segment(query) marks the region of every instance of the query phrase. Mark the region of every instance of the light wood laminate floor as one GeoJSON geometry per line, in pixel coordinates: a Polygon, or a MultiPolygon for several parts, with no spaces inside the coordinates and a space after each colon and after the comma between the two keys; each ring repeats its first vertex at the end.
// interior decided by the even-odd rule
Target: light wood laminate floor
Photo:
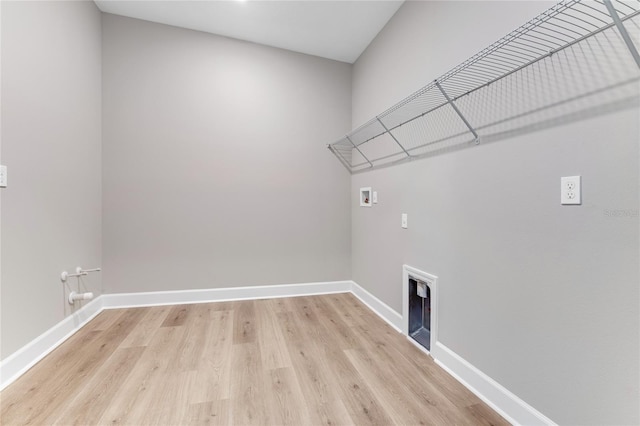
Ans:
{"type": "Polygon", "coordinates": [[[320,296],[109,310],[103,312],[0,394],[1,423],[5,425],[20,424],[96,424],[173,425],[206,424],[316,425],[367,424],[446,425],[461,424],[502,425],[508,423],[349,293],[320,296]]]}

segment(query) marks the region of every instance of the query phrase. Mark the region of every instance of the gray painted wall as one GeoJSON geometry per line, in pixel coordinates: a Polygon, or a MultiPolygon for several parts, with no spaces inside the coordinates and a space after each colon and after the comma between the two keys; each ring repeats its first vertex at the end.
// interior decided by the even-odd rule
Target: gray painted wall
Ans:
{"type": "MultiPolygon", "coordinates": [[[[353,86],[349,65],[195,32],[107,15],[103,17],[103,69],[100,54],[100,15],[91,2],[2,3],[2,162],[10,166],[10,187],[2,190],[1,281],[2,359],[69,314],[59,272],[78,266],[97,266],[101,259],[101,225],[105,287],[109,293],[335,280],[352,278],[399,312],[403,262],[440,276],[440,337],[443,343],[556,422],[564,424],[639,424],[638,217],[613,217],[605,213],[613,209],[638,210],[638,111],[625,111],[350,178],[323,145],[379,112],[544,9],[542,3],[407,2],[353,67],[353,86]],[[559,176],[582,174],[584,205],[564,208],[558,204],[559,176]],[[357,207],[357,188],[369,185],[379,192],[380,202],[369,210],[357,207]],[[100,100],[101,70],[103,86],[103,201],[101,205],[100,100]],[[409,230],[399,228],[401,212],[409,213],[409,230]]],[[[100,275],[85,281],[86,289],[100,292],[100,275]]]]}
{"type": "MultiPolygon", "coordinates": [[[[10,2],[2,1],[2,106],[2,162],[9,167],[9,187],[2,190],[1,291],[2,343],[1,354],[4,358],[62,320],[72,310],[65,299],[69,291],[78,290],[76,282],[70,281],[66,288],[59,279],[62,270],[73,270],[76,266],[95,267],[101,264],[101,23],[100,13],[93,2],[10,2]]],[[[100,293],[101,277],[98,273],[83,281],[80,289],[100,293]]]]}
{"type": "MultiPolygon", "coordinates": [[[[444,344],[551,419],[561,424],[639,424],[639,260],[639,110],[629,110],[380,170],[354,175],[351,183],[353,280],[401,313],[401,264],[408,264],[439,276],[439,338],[444,344]],[[561,206],[559,202],[560,176],[583,176],[583,206],[561,206]],[[367,185],[378,191],[379,203],[370,208],[358,207],[357,190],[367,185]],[[615,218],[606,212],[620,208],[637,214],[615,218]],[[409,229],[400,229],[402,212],[408,213],[409,229]]],[[[407,2],[354,65],[353,94],[353,126],[361,124],[538,13],[546,4],[509,2],[407,2]]]]}
{"type": "Polygon", "coordinates": [[[112,293],[226,287],[340,280],[350,279],[350,232],[349,175],[325,147],[326,142],[349,129],[351,120],[351,65],[198,32],[105,14],[103,18],[103,216],[105,292],[112,293]]]}

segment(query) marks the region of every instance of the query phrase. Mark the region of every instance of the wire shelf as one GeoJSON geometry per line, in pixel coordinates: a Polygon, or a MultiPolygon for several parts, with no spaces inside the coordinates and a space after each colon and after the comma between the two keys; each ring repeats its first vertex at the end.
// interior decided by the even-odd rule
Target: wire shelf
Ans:
{"type": "Polygon", "coordinates": [[[428,155],[546,125],[560,121],[637,103],[640,96],[640,57],[634,42],[640,39],[640,0],[564,0],[515,30],[332,144],[327,146],[351,173],[355,173],[428,155]]]}

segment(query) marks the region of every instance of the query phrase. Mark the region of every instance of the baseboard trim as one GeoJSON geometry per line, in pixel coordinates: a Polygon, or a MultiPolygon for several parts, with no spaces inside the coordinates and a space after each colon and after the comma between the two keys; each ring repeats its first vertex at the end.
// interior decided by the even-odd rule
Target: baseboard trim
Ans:
{"type": "Polygon", "coordinates": [[[36,338],[23,347],[0,362],[0,390],[2,390],[12,383],[42,359],[79,330],[87,323],[102,311],[102,296],[99,296],[36,338]]]}
{"type": "Polygon", "coordinates": [[[555,423],[487,375],[440,342],[436,342],[436,346],[432,352],[436,363],[477,396],[509,422],[515,425],[555,425],[555,423]]]}
{"type": "MultiPolygon", "coordinates": [[[[0,363],[0,390],[4,389],[105,309],[215,302],[224,301],[332,294],[350,292],[364,304],[397,331],[402,332],[402,315],[391,308],[383,302],[353,281],[326,282],[213,289],[136,293],[106,294],[98,297],[32,341],[0,363]]],[[[512,424],[533,425],[554,425],[556,424],[437,340],[430,353],[435,362],[512,424]]]]}
{"type": "Polygon", "coordinates": [[[397,331],[401,332],[402,316],[383,302],[353,281],[351,281],[351,293],[355,296],[370,309],[397,331]]]}
{"type": "Polygon", "coordinates": [[[133,293],[107,294],[102,296],[104,309],[186,304],[241,300],[304,296],[326,294],[343,293],[351,291],[352,281],[335,281],[333,282],[324,282],[243,287],[173,291],[133,293]]]}
{"type": "Polygon", "coordinates": [[[351,292],[354,281],[334,281],[332,282],[322,282],[213,289],[202,289],[175,291],[111,294],[101,295],[36,338],[23,347],[0,362],[0,390],[4,389],[75,333],[103,310],[110,309],[151,306],[186,304],[239,300],[303,296],[351,292]]]}

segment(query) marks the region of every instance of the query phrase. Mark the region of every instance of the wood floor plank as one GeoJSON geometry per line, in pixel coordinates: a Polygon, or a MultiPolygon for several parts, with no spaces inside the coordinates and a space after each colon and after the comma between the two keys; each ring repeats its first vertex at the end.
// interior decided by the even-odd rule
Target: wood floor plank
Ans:
{"type": "MultiPolygon", "coordinates": [[[[461,387],[459,382],[454,378],[443,370],[434,362],[432,358],[427,358],[429,368],[421,372],[423,378],[433,384],[433,386],[457,407],[462,408],[478,403],[478,399],[470,390],[463,386],[461,387]]],[[[414,365],[418,365],[417,361],[422,354],[420,350],[413,345],[407,349],[406,359],[410,359],[414,365]]]]}
{"type": "Polygon", "coordinates": [[[390,413],[395,422],[401,424],[422,425],[437,424],[438,419],[429,414],[430,406],[414,394],[406,389],[396,376],[389,369],[380,369],[378,363],[366,351],[358,349],[346,350],[347,357],[365,380],[384,407],[386,411],[390,413]]]}
{"type": "Polygon", "coordinates": [[[108,309],[101,312],[91,321],[86,325],[83,329],[87,331],[100,331],[108,329],[109,327],[117,322],[119,318],[124,312],[124,310],[118,309],[108,309]]]}
{"type": "Polygon", "coordinates": [[[233,323],[233,311],[224,311],[210,310],[209,315],[209,326],[207,338],[203,343],[204,349],[196,369],[198,373],[190,399],[191,404],[203,403],[230,398],[230,390],[232,378],[232,363],[233,323]]]}
{"type": "Polygon", "coordinates": [[[466,407],[466,411],[471,415],[473,419],[475,424],[483,426],[508,426],[511,424],[505,420],[484,403],[478,403],[466,407]]]}
{"type": "Polygon", "coordinates": [[[232,423],[240,425],[259,425],[263,423],[267,417],[265,400],[263,396],[265,393],[264,378],[258,345],[254,343],[233,344],[232,355],[232,369],[234,372],[234,379],[231,384],[231,403],[232,423]]]}
{"type": "MultiPolygon", "coordinates": [[[[61,381],[65,379],[69,373],[64,367],[69,359],[73,359],[75,351],[77,356],[82,349],[72,351],[70,346],[65,344],[55,350],[3,391],[0,395],[0,424],[34,424],[32,420],[36,410],[45,415],[50,414],[52,405],[56,403],[56,395],[48,392],[52,389],[60,389],[61,381]],[[38,409],[42,403],[42,409],[38,409]]],[[[103,332],[99,331],[88,331],[82,330],[82,339],[78,338],[80,333],[76,333],[72,338],[76,344],[82,343],[81,348],[86,348],[99,338],[103,332]]]]}
{"type": "Polygon", "coordinates": [[[334,344],[338,345],[341,349],[351,349],[359,346],[359,340],[355,333],[353,328],[349,325],[349,320],[343,320],[348,317],[343,317],[329,301],[333,299],[319,298],[309,298],[306,302],[311,304],[316,313],[316,317],[319,323],[323,325],[323,333],[327,336],[326,332],[330,333],[332,339],[335,340],[334,344]]]}
{"type": "Polygon", "coordinates": [[[130,373],[144,351],[143,347],[119,348],[87,382],[85,386],[71,402],[67,404],[64,411],[54,423],[58,425],[86,425],[97,424],[102,415],[126,378],[130,373]]]}
{"type": "Polygon", "coordinates": [[[147,394],[148,398],[142,403],[147,407],[143,415],[136,418],[132,418],[132,423],[139,425],[179,425],[186,416],[189,410],[189,398],[197,372],[193,371],[181,371],[174,369],[168,368],[165,372],[161,373],[158,380],[153,384],[154,388],[154,392],[147,394]]]}
{"type": "Polygon", "coordinates": [[[204,355],[207,348],[207,342],[211,325],[211,309],[210,304],[198,304],[192,306],[187,319],[184,324],[185,330],[185,335],[181,346],[177,352],[174,359],[169,363],[170,368],[180,371],[192,371],[197,369],[204,355]]]}
{"type": "Polygon", "coordinates": [[[389,425],[394,423],[391,418],[370,388],[366,382],[349,361],[342,350],[335,348],[330,351],[327,347],[326,354],[332,357],[333,373],[338,385],[338,394],[343,402],[349,413],[351,418],[359,425],[389,425]]]}
{"type": "Polygon", "coordinates": [[[260,350],[263,369],[268,370],[282,368],[291,367],[291,362],[282,331],[278,324],[278,320],[276,314],[273,310],[273,305],[267,300],[255,301],[256,316],[261,319],[257,324],[257,333],[258,343],[260,350]]]}
{"type": "Polygon", "coordinates": [[[277,314],[289,312],[289,308],[286,302],[287,298],[277,298],[275,299],[264,299],[263,302],[269,306],[272,311],[277,315],[277,314]]]}
{"type": "Polygon", "coordinates": [[[164,327],[169,327],[182,326],[185,322],[194,305],[177,305],[172,307],[161,326],[164,327]]]}
{"type": "Polygon", "coordinates": [[[287,302],[292,313],[292,320],[295,325],[294,329],[296,338],[307,342],[314,343],[313,347],[321,348],[325,345],[333,343],[324,340],[325,336],[319,319],[308,298],[304,297],[288,298],[287,302]]]}
{"type": "Polygon", "coordinates": [[[335,386],[335,380],[327,363],[316,346],[312,341],[296,340],[287,340],[287,345],[303,396],[307,405],[312,424],[339,425],[350,425],[355,424],[351,418],[343,402],[338,398],[335,386]]]}
{"type": "Polygon", "coordinates": [[[233,311],[235,306],[237,302],[233,301],[218,301],[220,302],[215,302],[207,303],[208,308],[212,311],[233,311]]]}
{"type": "Polygon", "coordinates": [[[478,402],[477,397],[470,391],[459,383],[451,376],[435,364],[433,360],[408,341],[402,346],[402,350],[385,343],[385,337],[398,337],[398,333],[386,324],[374,323],[366,327],[358,327],[360,337],[368,344],[373,343],[377,353],[381,356],[382,362],[389,362],[393,359],[404,364],[423,382],[431,388],[434,395],[443,396],[456,407],[463,408],[478,402]]]}
{"type": "Polygon", "coordinates": [[[367,325],[367,318],[370,318],[370,312],[352,293],[329,294],[327,298],[320,299],[325,303],[332,306],[334,310],[341,320],[350,327],[365,326],[367,325]]]}
{"type": "Polygon", "coordinates": [[[2,422],[8,424],[15,423],[26,424],[50,424],[63,414],[67,402],[73,399],[77,393],[84,385],[87,378],[92,376],[117,348],[122,341],[144,315],[144,311],[140,309],[131,309],[124,312],[113,325],[103,331],[95,331],[89,332],[96,334],[96,338],[82,346],[77,346],[75,351],[66,349],[66,357],[65,361],[67,368],[48,372],[53,373],[50,380],[42,380],[37,387],[30,387],[27,393],[28,398],[24,398],[24,394],[18,395],[20,384],[6,393],[2,392],[3,405],[2,410],[2,422]],[[20,404],[11,401],[20,400],[20,404]]]}
{"type": "MultiPolygon", "coordinates": [[[[303,325],[299,320],[300,316],[292,312],[278,315],[283,320],[280,324],[288,337],[287,342],[288,350],[302,390],[303,395],[307,404],[312,424],[339,425],[349,425],[354,423],[342,400],[337,397],[336,381],[327,360],[324,356],[322,351],[314,340],[308,338],[303,325]]],[[[292,302],[293,310],[300,301],[287,300],[292,302]]],[[[311,315],[310,311],[305,313],[311,315]]]]}
{"type": "Polygon", "coordinates": [[[251,300],[235,302],[233,309],[234,315],[233,324],[234,322],[234,327],[233,344],[253,343],[256,342],[256,316],[254,304],[255,302],[251,300]]]}
{"type": "Polygon", "coordinates": [[[191,426],[203,426],[207,425],[214,426],[228,426],[232,424],[230,414],[229,399],[224,400],[208,401],[190,405],[186,416],[184,420],[183,424],[191,426]]]}
{"type": "Polygon", "coordinates": [[[310,424],[310,418],[295,371],[292,367],[284,368],[272,369],[265,371],[265,390],[267,413],[266,424],[281,425],[289,425],[293,426],[310,424]]]}
{"type": "Polygon", "coordinates": [[[92,331],[84,329],[74,335],[64,344],[53,351],[11,385],[2,391],[0,401],[1,405],[0,418],[1,422],[6,423],[15,418],[25,419],[21,414],[14,414],[14,410],[23,410],[26,401],[40,398],[40,395],[52,386],[59,380],[67,374],[68,360],[80,351],[92,344],[102,333],[101,331],[92,331]]]}
{"type": "Polygon", "coordinates": [[[287,342],[297,341],[305,339],[304,334],[299,328],[298,329],[296,315],[292,312],[284,312],[276,314],[281,331],[287,342]]]}
{"type": "Polygon", "coordinates": [[[337,337],[342,336],[337,330],[337,323],[332,317],[325,326],[322,320],[329,320],[325,315],[329,313],[326,306],[321,306],[322,312],[318,312],[313,308],[314,298],[299,297],[291,303],[298,308],[296,312],[304,330],[308,333],[309,340],[320,343],[319,351],[325,359],[331,360],[330,376],[335,384],[334,388],[347,409],[352,420],[359,425],[387,425],[393,422],[387,414],[364,380],[347,358],[337,337]]]}
{"type": "Polygon", "coordinates": [[[147,346],[157,328],[161,326],[172,308],[171,306],[149,307],[146,314],[135,328],[121,344],[122,348],[141,346],[147,346]]]}
{"type": "Polygon", "coordinates": [[[154,409],[151,404],[156,398],[155,393],[162,389],[163,380],[166,376],[169,362],[178,350],[184,337],[185,331],[183,327],[166,327],[162,326],[155,333],[151,341],[138,361],[135,368],[124,382],[119,393],[114,397],[111,403],[100,419],[99,424],[139,424],[151,415],[154,409]]]}
{"type": "MultiPolygon", "coordinates": [[[[436,424],[469,424],[469,416],[461,410],[444,394],[438,386],[435,377],[439,375],[449,375],[433,363],[433,360],[417,349],[409,342],[405,342],[401,350],[384,338],[384,333],[371,333],[370,329],[360,327],[361,337],[364,348],[374,355],[377,363],[386,366],[403,384],[413,395],[419,398],[430,418],[434,419],[436,424]],[[416,364],[415,360],[420,360],[420,364],[416,364]],[[415,357],[406,355],[414,353],[415,357]]],[[[390,330],[394,333],[393,337],[397,337],[398,333],[394,331],[387,325],[382,326],[386,333],[390,330]]],[[[464,391],[469,391],[464,387],[464,391]]]]}
{"type": "Polygon", "coordinates": [[[503,426],[508,423],[443,370],[429,357],[372,312],[350,293],[331,295],[113,310],[103,312],[0,394],[0,424],[5,425],[51,424],[168,425],[198,424],[229,425],[343,425],[360,424],[490,425],[503,426]]]}

